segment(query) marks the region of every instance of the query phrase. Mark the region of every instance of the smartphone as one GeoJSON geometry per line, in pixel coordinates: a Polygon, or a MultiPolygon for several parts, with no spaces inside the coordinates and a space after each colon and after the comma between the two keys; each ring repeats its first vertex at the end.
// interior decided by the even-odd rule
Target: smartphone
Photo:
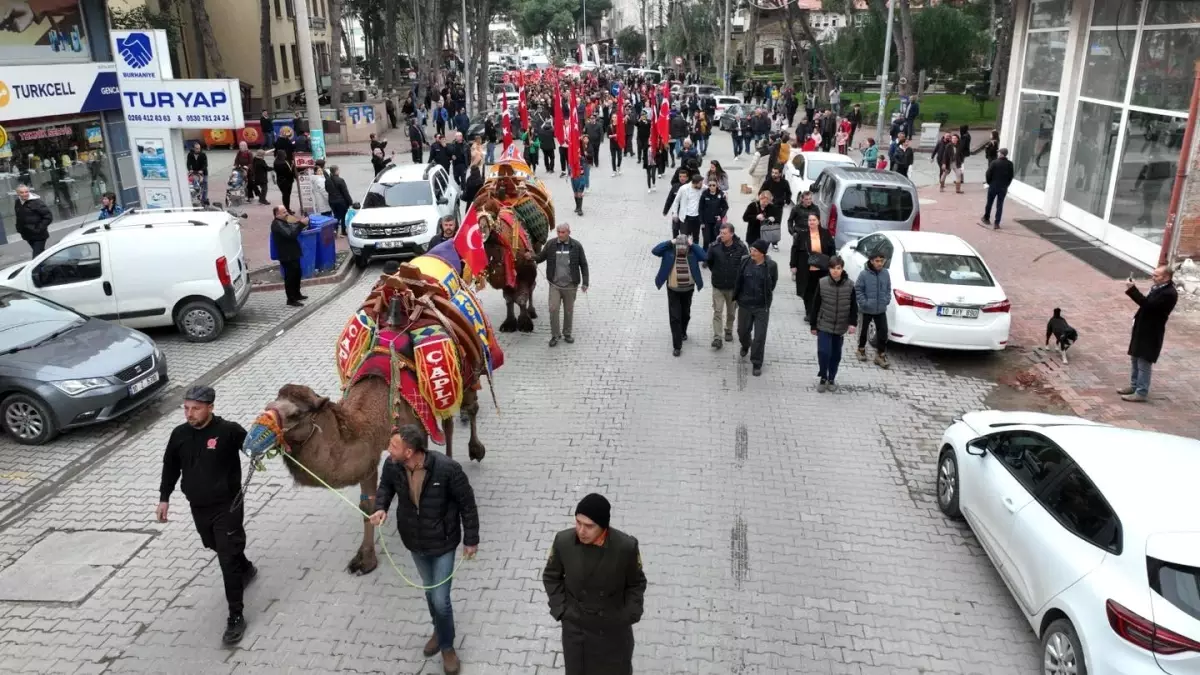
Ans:
{"type": "Polygon", "coordinates": [[[1132,273],[1130,273],[1127,279],[1128,283],[1133,283],[1134,281],[1134,277],[1132,273]]]}

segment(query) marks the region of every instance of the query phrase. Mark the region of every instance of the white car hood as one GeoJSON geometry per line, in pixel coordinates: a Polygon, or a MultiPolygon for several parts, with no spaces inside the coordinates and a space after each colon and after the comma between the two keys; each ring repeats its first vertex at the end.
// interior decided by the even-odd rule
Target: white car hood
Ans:
{"type": "Polygon", "coordinates": [[[393,207],[381,207],[357,210],[354,215],[352,223],[355,225],[403,223],[417,221],[436,221],[438,217],[437,207],[433,205],[423,205],[421,206],[393,207]]]}

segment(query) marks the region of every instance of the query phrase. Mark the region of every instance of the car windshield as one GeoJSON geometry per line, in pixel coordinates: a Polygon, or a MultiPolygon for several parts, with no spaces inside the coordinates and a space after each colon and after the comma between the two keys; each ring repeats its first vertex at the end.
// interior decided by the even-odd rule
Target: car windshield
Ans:
{"type": "Polygon", "coordinates": [[[934,253],[924,253],[904,252],[904,276],[906,280],[914,282],[964,286],[993,287],[994,282],[982,260],[975,256],[934,253]]]}
{"type": "Polygon", "coordinates": [[[0,354],[10,353],[34,346],[56,335],[83,324],[86,320],[79,314],[38,297],[17,291],[7,290],[0,290],[0,354]]]}
{"type": "Polygon", "coordinates": [[[386,207],[399,207],[432,205],[434,203],[432,191],[427,181],[408,181],[395,183],[376,183],[370,187],[362,205],[364,209],[386,207]]]}
{"type": "MultiPolygon", "coordinates": [[[[905,221],[912,215],[914,208],[913,192],[900,187],[877,185],[851,185],[846,188],[841,201],[841,211],[845,217],[884,221],[905,221]]],[[[807,175],[815,176],[820,174],[811,172],[807,175]]]]}
{"type": "Polygon", "coordinates": [[[807,168],[806,171],[806,177],[810,180],[815,180],[825,168],[832,166],[845,166],[846,162],[839,162],[826,160],[808,159],[806,161],[807,168]]]}

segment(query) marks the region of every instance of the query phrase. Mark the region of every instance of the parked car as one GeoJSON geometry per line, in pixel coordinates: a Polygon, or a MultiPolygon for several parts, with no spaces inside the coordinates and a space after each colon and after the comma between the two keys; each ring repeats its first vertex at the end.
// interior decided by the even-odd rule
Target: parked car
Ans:
{"type": "Polygon", "coordinates": [[[0,284],[38,294],[84,314],[134,328],[176,326],[188,341],[207,342],[217,339],[227,322],[238,314],[250,295],[249,271],[244,259],[239,217],[218,209],[190,208],[134,210],[107,221],[89,223],[70,232],[33,260],[0,270],[0,284]]]}
{"type": "Polygon", "coordinates": [[[687,95],[693,95],[699,97],[716,96],[722,93],[721,87],[713,85],[693,84],[685,87],[683,91],[687,95]]]}
{"type": "Polygon", "coordinates": [[[496,108],[503,108],[506,97],[510,106],[516,105],[519,99],[519,90],[516,84],[509,82],[503,82],[493,86],[494,98],[494,104],[496,108]]]}
{"type": "Polygon", "coordinates": [[[950,234],[927,232],[881,231],[847,243],[840,251],[851,279],[857,279],[872,256],[883,255],[891,279],[893,298],[887,309],[889,341],[932,348],[967,350],[1003,350],[1007,347],[1011,326],[1011,304],[1004,290],[978,252],[961,238],[950,234]]]}
{"type": "Polygon", "coordinates": [[[150,337],[129,328],[87,316],[55,302],[22,290],[0,286],[0,428],[20,444],[33,445],[45,444],[63,430],[108,421],[147,404],[168,381],[167,361],[150,337]]]}
{"type": "Polygon", "coordinates": [[[822,172],[810,188],[814,194],[814,203],[818,206],[823,224],[835,238],[836,245],[840,248],[850,241],[880,230],[920,230],[919,202],[915,186],[905,177],[893,172],[849,166],[831,166],[822,172]]]}
{"type": "Polygon", "coordinates": [[[725,131],[732,132],[735,127],[737,120],[745,118],[753,113],[753,106],[742,103],[728,105],[721,114],[718,120],[718,128],[725,131]]]}
{"type": "Polygon", "coordinates": [[[355,202],[347,216],[349,245],[356,264],[365,268],[372,258],[408,258],[423,254],[428,250],[430,241],[437,232],[437,223],[443,216],[450,215],[457,219],[459,214],[459,189],[446,170],[435,163],[424,165],[408,164],[386,168],[372,181],[361,202],[355,202]]]}
{"type": "Polygon", "coordinates": [[[738,96],[732,96],[719,94],[714,97],[716,106],[713,119],[718,123],[730,105],[742,105],[742,99],[738,96]]]}
{"type": "Polygon", "coordinates": [[[831,166],[856,166],[855,161],[847,155],[837,153],[815,152],[803,152],[798,148],[792,148],[789,162],[784,165],[784,175],[788,181],[794,197],[798,200],[800,194],[809,189],[824,170],[831,166]]]}
{"type": "MultiPolygon", "coordinates": [[[[484,136],[484,120],[491,119],[497,131],[497,140],[499,141],[502,134],[502,114],[500,106],[485,111],[482,115],[473,117],[466,136],[467,139],[473,139],[476,135],[484,136]]],[[[518,103],[514,100],[510,100],[510,122],[514,138],[518,138],[522,131],[520,117],[518,113],[518,103]]]]}
{"type": "Polygon", "coordinates": [[[1041,642],[1044,673],[1088,673],[1092,675],[1195,674],[1200,670],[1200,529],[1196,517],[1200,504],[1194,477],[1200,473],[1200,441],[1142,430],[1122,429],[1074,417],[988,410],[966,414],[943,434],[936,478],[938,508],[948,517],[965,519],[1041,642]]]}

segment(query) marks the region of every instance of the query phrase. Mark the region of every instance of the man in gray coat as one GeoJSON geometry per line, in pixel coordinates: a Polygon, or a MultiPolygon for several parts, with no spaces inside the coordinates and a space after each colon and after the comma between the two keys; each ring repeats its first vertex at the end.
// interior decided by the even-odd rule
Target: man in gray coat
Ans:
{"type": "Polygon", "coordinates": [[[857,357],[859,361],[867,361],[866,346],[870,324],[874,323],[876,338],[876,355],[873,363],[884,369],[891,367],[886,355],[886,349],[888,338],[888,327],[886,311],[892,296],[892,291],[889,271],[885,268],[886,260],[881,251],[870,252],[868,265],[855,281],[855,294],[858,308],[861,313],[861,328],[858,335],[857,357]]]}
{"type": "Polygon", "coordinates": [[[548,241],[536,257],[536,263],[546,262],[546,274],[549,285],[549,304],[551,330],[550,347],[556,346],[560,339],[571,345],[574,341],[572,334],[573,322],[573,312],[578,289],[587,292],[589,281],[588,263],[582,244],[570,236],[570,225],[566,222],[559,222],[556,227],[556,238],[548,241]],[[561,332],[559,319],[560,305],[564,313],[561,332]]]}
{"type": "Polygon", "coordinates": [[[854,334],[858,310],[855,290],[844,271],[844,261],[839,255],[830,258],[829,275],[820,279],[817,293],[814,299],[811,320],[811,331],[818,339],[819,384],[817,392],[835,391],[837,386],[835,381],[841,359],[844,336],[847,332],[854,334]]]}

